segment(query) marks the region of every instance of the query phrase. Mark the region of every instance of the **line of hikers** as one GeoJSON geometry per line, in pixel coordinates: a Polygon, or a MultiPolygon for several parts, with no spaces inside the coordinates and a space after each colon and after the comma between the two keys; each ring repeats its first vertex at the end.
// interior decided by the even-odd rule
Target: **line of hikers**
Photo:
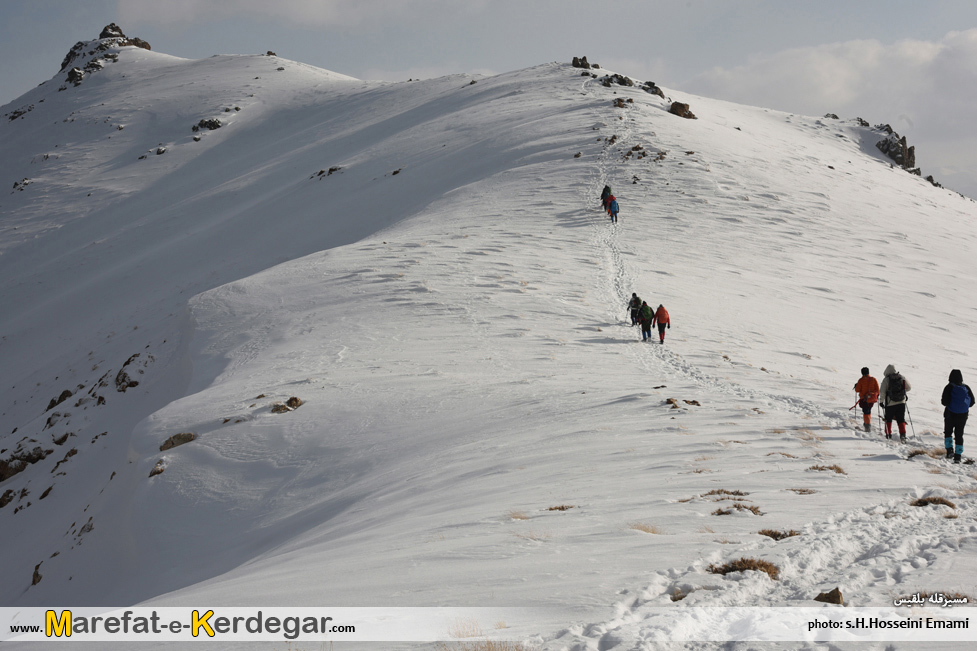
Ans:
{"type": "Polygon", "coordinates": [[[605,211],[609,214],[612,223],[616,223],[619,210],[618,202],[611,192],[611,189],[609,185],[605,185],[601,195],[601,201],[605,211]]]}
{"type": "Polygon", "coordinates": [[[670,316],[661,303],[655,311],[644,301],[639,298],[636,293],[633,293],[627,307],[630,312],[632,328],[640,323],[642,334],[642,341],[652,340],[651,328],[657,324],[661,345],[664,341],[666,328],[670,330],[670,316]]]}
{"type": "MultiPolygon", "coordinates": [[[[886,367],[881,385],[871,375],[868,367],[861,368],[861,377],[853,388],[858,394],[858,404],[863,412],[863,425],[866,432],[871,431],[871,413],[874,405],[879,402],[884,414],[886,440],[892,438],[892,420],[897,422],[901,441],[906,442],[907,392],[912,389],[909,383],[891,364],[886,367]]],[[[969,408],[975,404],[975,397],[971,388],[963,382],[962,372],[958,369],[954,369],[949,373],[948,383],[942,393],[941,404],[945,406],[944,415],[944,430],[946,458],[960,464],[963,452],[963,435],[969,412],[969,408]]]]}

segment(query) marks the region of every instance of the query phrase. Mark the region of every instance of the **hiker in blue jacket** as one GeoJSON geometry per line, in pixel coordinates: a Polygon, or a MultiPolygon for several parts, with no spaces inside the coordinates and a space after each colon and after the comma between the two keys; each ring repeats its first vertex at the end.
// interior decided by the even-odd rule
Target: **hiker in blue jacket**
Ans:
{"type": "Polygon", "coordinates": [[[610,213],[612,223],[616,223],[619,210],[619,206],[616,198],[612,196],[610,197],[610,201],[608,209],[609,215],[610,213]]]}
{"type": "Polygon", "coordinates": [[[975,402],[975,395],[969,386],[963,383],[962,372],[958,369],[953,369],[949,375],[949,383],[944,389],[941,402],[945,407],[944,415],[946,459],[952,458],[954,463],[960,463],[963,452],[963,435],[970,408],[975,402]]]}

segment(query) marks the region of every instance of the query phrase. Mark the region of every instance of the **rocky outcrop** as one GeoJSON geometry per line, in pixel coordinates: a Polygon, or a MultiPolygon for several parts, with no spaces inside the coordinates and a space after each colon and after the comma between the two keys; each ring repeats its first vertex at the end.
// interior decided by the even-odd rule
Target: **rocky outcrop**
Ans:
{"type": "Polygon", "coordinates": [[[888,124],[883,125],[877,125],[876,129],[885,133],[886,137],[876,143],[876,147],[884,154],[901,167],[905,169],[910,170],[916,167],[915,160],[915,152],[913,146],[908,146],[907,141],[905,136],[900,137],[888,124]]]}
{"type": "Polygon", "coordinates": [[[649,93],[657,95],[663,99],[665,98],[664,94],[661,88],[657,86],[654,82],[646,81],[641,86],[642,89],[649,93]]]}
{"type": "Polygon", "coordinates": [[[192,126],[192,131],[196,132],[202,129],[213,130],[221,128],[222,122],[216,118],[210,118],[208,119],[201,119],[197,124],[192,126]]]}
{"type": "Polygon", "coordinates": [[[571,65],[576,68],[591,69],[592,65],[588,62],[586,56],[577,58],[576,56],[572,58],[571,65]]]}
{"type": "Polygon", "coordinates": [[[673,102],[669,108],[669,112],[680,117],[688,119],[697,119],[695,115],[690,110],[689,104],[677,102],[673,102]]]}
{"type": "Polygon", "coordinates": [[[608,75],[600,79],[601,84],[606,87],[609,87],[613,84],[629,87],[635,86],[634,82],[631,78],[615,73],[616,74],[608,75]]]}
{"type": "Polygon", "coordinates": [[[828,592],[821,593],[813,599],[819,602],[832,604],[843,605],[844,603],[842,594],[839,588],[837,587],[828,592]]]}
{"type": "Polygon", "coordinates": [[[167,439],[164,443],[160,445],[159,450],[164,451],[186,444],[196,439],[196,434],[189,432],[185,432],[183,433],[175,434],[167,439]]]}
{"type": "Polygon", "coordinates": [[[110,49],[131,46],[151,50],[150,44],[142,39],[134,37],[127,37],[121,29],[115,23],[111,23],[102,30],[98,39],[91,41],[78,41],[63,59],[60,70],[63,71],[74,63],[80,63],[81,59],[98,55],[110,49]]]}

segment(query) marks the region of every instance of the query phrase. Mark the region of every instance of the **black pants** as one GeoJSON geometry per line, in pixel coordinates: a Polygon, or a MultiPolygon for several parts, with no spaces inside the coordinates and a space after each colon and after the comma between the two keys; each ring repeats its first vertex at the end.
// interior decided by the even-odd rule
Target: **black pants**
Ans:
{"type": "Polygon", "coordinates": [[[886,423],[890,423],[894,420],[898,423],[903,424],[907,421],[905,419],[906,403],[890,405],[884,406],[884,419],[886,423]]]}
{"type": "Polygon", "coordinates": [[[962,450],[963,442],[964,428],[968,418],[968,413],[961,414],[945,411],[944,417],[945,425],[944,433],[947,444],[947,448],[949,448],[949,442],[952,438],[956,446],[962,450]]]}

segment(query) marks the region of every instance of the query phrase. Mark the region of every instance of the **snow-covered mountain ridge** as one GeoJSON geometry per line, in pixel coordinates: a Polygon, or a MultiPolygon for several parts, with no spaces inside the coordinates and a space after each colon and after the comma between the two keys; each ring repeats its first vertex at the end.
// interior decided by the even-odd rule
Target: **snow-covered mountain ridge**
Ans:
{"type": "MultiPolygon", "coordinates": [[[[881,134],[854,121],[788,115],[664,90],[665,99],[634,87],[606,86],[566,64],[549,64],[488,78],[461,76],[406,83],[365,82],[272,56],[220,56],[193,62],[133,46],[105,50],[119,59],[59,91],[65,72],[0,111],[34,108],[0,124],[0,175],[15,187],[0,199],[0,366],[4,388],[0,460],[41,452],[43,457],[0,483],[5,577],[2,605],[168,603],[387,605],[560,605],[592,622],[624,591],[659,606],[677,589],[691,595],[677,604],[807,604],[820,587],[839,586],[860,605],[879,605],[892,590],[926,587],[977,591],[965,566],[976,540],[971,522],[972,469],[916,458],[851,430],[847,409],[859,367],[896,363],[912,381],[917,433],[940,428],[939,395],[950,367],[965,369],[974,328],[974,203],[891,166],[874,146],[881,134]],[[663,346],[641,344],[622,318],[631,292],[668,307],[675,322],[663,346]],[[718,577],[702,571],[709,564],[748,552],[781,564],[781,579],[718,577]],[[761,512],[716,516],[711,489],[741,490],[761,512]],[[957,519],[908,506],[907,494],[946,494],[959,503],[957,519]],[[619,225],[608,225],[596,198],[609,182],[623,207],[619,225]],[[795,528],[804,535],[776,543],[755,533],[760,528],[795,528]],[[668,114],[671,99],[691,104],[696,121],[668,114]],[[182,431],[196,440],[164,452],[160,444],[182,431]],[[270,408],[294,395],[305,403],[279,415],[270,408]],[[807,470],[837,463],[847,475],[807,470]],[[878,549],[880,535],[901,543],[878,549]]],[[[565,633],[587,639],[601,625],[565,633]]]]}

